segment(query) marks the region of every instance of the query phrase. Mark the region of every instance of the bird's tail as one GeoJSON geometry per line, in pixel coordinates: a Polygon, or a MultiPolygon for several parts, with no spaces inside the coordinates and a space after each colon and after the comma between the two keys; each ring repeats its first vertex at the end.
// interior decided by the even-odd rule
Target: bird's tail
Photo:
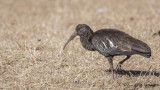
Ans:
{"type": "Polygon", "coordinates": [[[138,53],[141,55],[147,58],[150,58],[151,56],[151,52],[147,52],[149,53],[138,53]]]}
{"type": "Polygon", "coordinates": [[[141,55],[147,58],[149,58],[151,55],[151,48],[145,43],[139,40],[136,41],[139,43],[133,43],[132,46],[132,50],[136,52],[136,53],[141,55]]]}

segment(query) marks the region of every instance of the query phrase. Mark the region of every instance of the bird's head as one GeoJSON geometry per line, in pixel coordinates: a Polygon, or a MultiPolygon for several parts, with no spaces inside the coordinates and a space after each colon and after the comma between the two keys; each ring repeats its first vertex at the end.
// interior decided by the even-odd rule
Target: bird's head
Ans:
{"type": "Polygon", "coordinates": [[[63,50],[65,48],[67,44],[77,36],[83,37],[84,36],[89,33],[93,33],[93,32],[89,26],[85,24],[78,24],[76,27],[75,31],[70,37],[64,46],[63,50]]]}

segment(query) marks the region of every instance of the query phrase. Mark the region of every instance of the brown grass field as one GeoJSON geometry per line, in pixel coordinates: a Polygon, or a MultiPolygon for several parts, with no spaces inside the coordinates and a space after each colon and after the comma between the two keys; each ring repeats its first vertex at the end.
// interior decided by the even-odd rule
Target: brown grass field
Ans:
{"type": "MultiPolygon", "coordinates": [[[[108,90],[106,89],[115,90],[133,90],[137,89],[142,90],[160,90],[160,37],[158,36],[152,37],[152,35],[160,30],[160,0],[0,0],[0,90],[4,89],[7,90],[73,90],[108,90]],[[113,81],[111,73],[106,71],[109,67],[109,64],[106,58],[97,52],[93,52],[85,50],[82,46],[78,37],[68,44],[65,50],[63,50],[63,46],[69,37],[74,31],[77,24],[81,24],[82,23],[87,24],[95,31],[102,28],[112,28],[121,30],[129,34],[134,37],[143,41],[149,45],[152,50],[152,54],[151,58],[145,58],[139,55],[134,55],[127,61],[123,64],[123,68],[127,71],[117,74],[116,80],[115,78],[113,81]]],[[[116,67],[117,63],[126,56],[118,56],[114,58],[114,67],[116,67]]]]}

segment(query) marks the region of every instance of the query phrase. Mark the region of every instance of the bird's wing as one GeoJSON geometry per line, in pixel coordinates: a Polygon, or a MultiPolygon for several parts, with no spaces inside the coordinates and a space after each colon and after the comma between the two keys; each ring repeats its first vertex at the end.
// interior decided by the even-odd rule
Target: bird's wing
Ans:
{"type": "Polygon", "coordinates": [[[136,39],[129,35],[123,32],[117,30],[107,29],[102,29],[104,30],[100,30],[96,32],[95,33],[92,38],[92,42],[97,51],[99,51],[102,55],[102,53],[106,53],[112,55],[121,55],[141,53],[143,54],[144,53],[149,53],[150,55],[151,51],[151,50],[149,46],[143,42],[137,39],[136,39]]]}
{"type": "Polygon", "coordinates": [[[104,53],[111,55],[120,55],[124,54],[129,53],[132,51],[131,48],[130,42],[127,37],[131,37],[129,35],[119,31],[113,30],[100,30],[94,34],[92,38],[92,42],[97,51],[99,51],[101,54],[104,53]]]}
{"type": "Polygon", "coordinates": [[[126,42],[126,45],[122,45],[125,43],[121,41],[117,41],[119,40],[113,37],[112,38],[106,35],[107,36],[97,36],[99,35],[95,36],[92,38],[92,42],[97,51],[98,51],[102,54],[106,56],[109,55],[119,55],[123,54],[123,52],[127,51],[131,51],[131,49],[129,45],[128,46],[126,42]]]}

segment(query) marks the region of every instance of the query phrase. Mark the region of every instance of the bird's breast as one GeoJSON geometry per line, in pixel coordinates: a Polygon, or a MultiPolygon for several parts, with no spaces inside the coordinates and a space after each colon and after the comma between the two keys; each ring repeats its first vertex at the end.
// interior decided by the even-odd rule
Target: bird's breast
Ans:
{"type": "Polygon", "coordinates": [[[86,38],[87,39],[81,38],[80,39],[81,43],[84,48],[90,51],[95,51],[94,47],[92,43],[93,42],[88,41],[90,40],[86,38]]]}

